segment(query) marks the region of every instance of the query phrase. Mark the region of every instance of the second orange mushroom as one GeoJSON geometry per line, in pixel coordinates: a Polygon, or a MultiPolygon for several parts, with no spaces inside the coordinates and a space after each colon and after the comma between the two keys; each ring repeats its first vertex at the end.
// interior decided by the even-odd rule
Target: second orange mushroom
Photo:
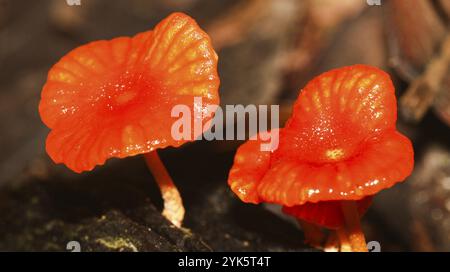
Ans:
{"type": "Polygon", "coordinates": [[[405,179],[412,171],[414,162],[412,145],[409,139],[396,130],[397,107],[393,84],[386,73],[374,67],[363,65],[356,65],[332,70],[320,75],[309,82],[301,92],[294,106],[292,114],[285,127],[279,130],[279,146],[270,151],[260,151],[260,141],[248,141],[238,149],[228,180],[230,187],[242,201],[255,204],[263,202],[282,204],[284,212],[297,218],[301,223],[305,233],[306,241],[316,246],[324,247],[325,237],[320,228],[325,228],[335,231],[329,240],[336,239],[342,251],[367,251],[365,238],[360,225],[360,218],[369,207],[373,195],[405,179]]]}

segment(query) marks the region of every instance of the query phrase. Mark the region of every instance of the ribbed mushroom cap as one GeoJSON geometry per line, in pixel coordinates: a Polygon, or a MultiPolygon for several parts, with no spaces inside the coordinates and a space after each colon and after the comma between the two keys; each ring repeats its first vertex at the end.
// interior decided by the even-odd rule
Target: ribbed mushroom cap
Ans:
{"type": "MultiPolygon", "coordinates": [[[[398,132],[395,126],[397,110],[394,88],[388,75],[377,68],[363,65],[356,65],[332,70],[321,75],[309,82],[301,92],[294,106],[293,114],[284,128],[279,131],[279,148],[271,151],[261,151],[260,141],[248,141],[238,149],[228,180],[231,189],[245,202],[255,203],[266,202],[275,203],[289,207],[305,204],[344,200],[359,200],[377,193],[381,190],[392,186],[409,176],[413,168],[413,148],[408,138],[398,132]]],[[[322,211],[327,211],[326,207],[335,209],[327,204],[321,204],[322,211]]],[[[363,206],[367,206],[363,200],[363,206]]]]}
{"type": "MultiPolygon", "coordinates": [[[[203,114],[203,124],[211,118],[207,105],[218,105],[219,101],[218,89],[219,79],[217,72],[217,56],[207,35],[191,17],[181,13],[175,13],[162,20],[153,30],[140,33],[132,37],[121,37],[106,41],[97,41],[78,47],[61,58],[49,71],[47,81],[43,88],[39,108],[41,119],[51,130],[46,143],[47,152],[56,163],[63,163],[76,172],[86,171],[104,163],[109,158],[116,157],[121,158],[149,152],[158,148],[181,145],[188,140],[175,140],[171,134],[171,125],[176,119],[171,116],[171,110],[176,105],[182,104],[190,107],[192,116],[196,113],[203,114]],[[202,106],[194,104],[194,97],[202,97],[202,106]]],[[[191,140],[200,135],[191,134],[191,140]]]]}

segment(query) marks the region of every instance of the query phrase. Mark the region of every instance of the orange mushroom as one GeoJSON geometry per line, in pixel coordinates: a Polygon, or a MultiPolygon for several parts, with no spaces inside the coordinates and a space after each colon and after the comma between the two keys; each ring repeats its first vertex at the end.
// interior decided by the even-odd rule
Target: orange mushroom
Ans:
{"type": "MultiPolygon", "coordinates": [[[[191,17],[181,13],[173,13],[162,21],[152,30],[140,33],[132,37],[121,37],[106,41],[95,41],[74,49],[59,60],[49,71],[47,81],[43,87],[39,107],[41,119],[51,130],[46,142],[46,150],[55,163],[63,163],[77,173],[92,170],[95,166],[104,164],[107,159],[115,157],[120,158],[143,154],[150,169],[159,185],[164,201],[164,214],[175,226],[181,226],[185,211],[178,191],[155,150],[170,146],[177,147],[187,142],[187,139],[175,140],[171,133],[171,110],[176,105],[187,105],[196,116],[202,116],[203,130],[207,128],[207,123],[213,114],[210,109],[219,103],[218,87],[219,79],[217,72],[217,55],[213,49],[210,39],[191,17]],[[194,97],[202,97],[201,105],[195,102],[194,97]]],[[[198,135],[193,130],[191,140],[197,139],[198,135]]]]}
{"type": "Polygon", "coordinates": [[[336,230],[342,249],[349,249],[353,251],[367,251],[365,239],[360,226],[360,217],[369,207],[372,196],[409,176],[413,168],[413,149],[410,140],[396,130],[397,109],[394,88],[388,74],[374,67],[363,65],[355,65],[332,70],[318,76],[308,83],[301,92],[294,106],[293,112],[285,127],[279,130],[279,147],[270,151],[260,151],[260,141],[248,141],[238,148],[228,181],[230,187],[242,201],[256,204],[263,202],[281,204],[285,213],[295,216],[303,223],[307,242],[323,242],[318,227],[323,227],[336,230]]]}

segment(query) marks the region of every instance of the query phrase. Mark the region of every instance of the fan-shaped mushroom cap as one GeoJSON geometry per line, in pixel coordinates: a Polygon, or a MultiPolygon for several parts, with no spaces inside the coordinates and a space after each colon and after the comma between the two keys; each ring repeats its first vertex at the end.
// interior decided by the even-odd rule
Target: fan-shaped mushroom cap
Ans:
{"type": "MultiPolygon", "coordinates": [[[[154,30],[140,33],[132,37],[121,37],[106,41],[96,41],[76,48],[63,57],[49,71],[47,81],[42,90],[39,112],[44,123],[51,129],[46,146],[48,154],[56,163],[63,163],[76,172],[86,171],[104,163],[108,158],[115,157],[121,158],[152,151],[157,148],[182,145],[186,140],[174,140],[171,134],[171,125],[174,120],[171,116],[171,111],[174,106],[180,104],[189,106],[193,114],[197,112],[209,116],[208,105],[217,105],[219,101],[218,91],[219,79],[217,72],[217,55],[213,49],[209,37],[191,17],[181,13],[174,13],[159,23],[154,30]],[[202,97],[202,107],[194,104],[194,97],[202,97]]],[[[205,117],[202,122],[206,123],[210,117],[205,117]]],[[[192,135],[193,140],[200,135],[192,135]]]]}
{"type": "MultiPolygon", "coordinates": [[[[363,65],[356,65],[333,70],[318,76],[308,83],[301,92],[295,104],[293,113],[285,128],[280,129],[278,149],[270,151],[260,151],[260,141],[248,141],[238,149],[228,180],[230,187],[243,201],[252,203],[269,202],[289,207],[312,203],[343,200],[359,200],[372,195],[405,179],[413,169],[413,149],[410,140],[396,130],[396,102],[394,88],[388,75],[379,69],[363,65]]],[[[329,203],[311,207],[324,210],[335,209],[329,203]]],[[[302,213],[309,216],[313,213],[302,213]]],[[[363,200],[362,206],[367,206],[363,200]]],[[[294,210],[284,209],[288,212],[294,210]]]]}

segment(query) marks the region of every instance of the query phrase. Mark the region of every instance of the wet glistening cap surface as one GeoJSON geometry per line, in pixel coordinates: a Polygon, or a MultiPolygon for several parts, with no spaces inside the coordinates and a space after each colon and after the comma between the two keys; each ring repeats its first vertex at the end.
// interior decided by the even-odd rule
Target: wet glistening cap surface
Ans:
{"type": "MultiPolygon", "coordinates": [[[[370,205],[370,198],[366,198],[405,179],[412,171],[414,162],[412,145],[409,139],[396,130],[397,107],[394,88],[388,74],[377,68],[364,65],[356,65],[332,70],[320,75],[309,82],[301,92],[294,106],[293,114],[284,128],[279,131],[279,147],[274,151],[261,151],[259,141],[248,141],[238,149],[228,180],[230,187],[243,201],[253,203],[268,202],[290,207],[311,203],[322,203],[311,210],[307,205],[298,210],[291,208],[284,208],[289,214],[301,214],[305,217],[314,217],[319,221],[327,217],[325,213],[335,210],[331,204],[320,202],[347,200],[357,200],[362,213],[370,205]]],[[[331,225],[335,225],[340,220],[332,220],[331,225]]]]}
{"type": "MultiPolygon", "coordinates": [[[[39,112],[44,123],[51,129],[46,146],[48,154],[56,163],[63,163],[76,172],[86,171],[104,163],[108,158],[115,157],[121,158],[147,152],[168,146],[179,146],[187,140],[174,140],[171,134],[171,125],[174,120],[171,116],[171,110],[175,105],[182,104],[190,107],[192,114],[198,112],[208,116],[208,105],[217,105],[219,101],[218,89],[219,79],[217,72],[217,55],[213,49],[209,37],[191,17],[181,13],[174,13],[162,21],[152,30],[140,33],[132,37],[121,37],[106,41],[97,41],[78,47],[61,58],[49,71],[47,81],[42,91],[39,112]],[[194,104],[194,97],[202,97],[202,106],[194,104]]],[[[205,123],[211,118],[206,116],[202,121],[205,123]]],[[[192,139],[200,135],[192,135],[192,139]]]]}

